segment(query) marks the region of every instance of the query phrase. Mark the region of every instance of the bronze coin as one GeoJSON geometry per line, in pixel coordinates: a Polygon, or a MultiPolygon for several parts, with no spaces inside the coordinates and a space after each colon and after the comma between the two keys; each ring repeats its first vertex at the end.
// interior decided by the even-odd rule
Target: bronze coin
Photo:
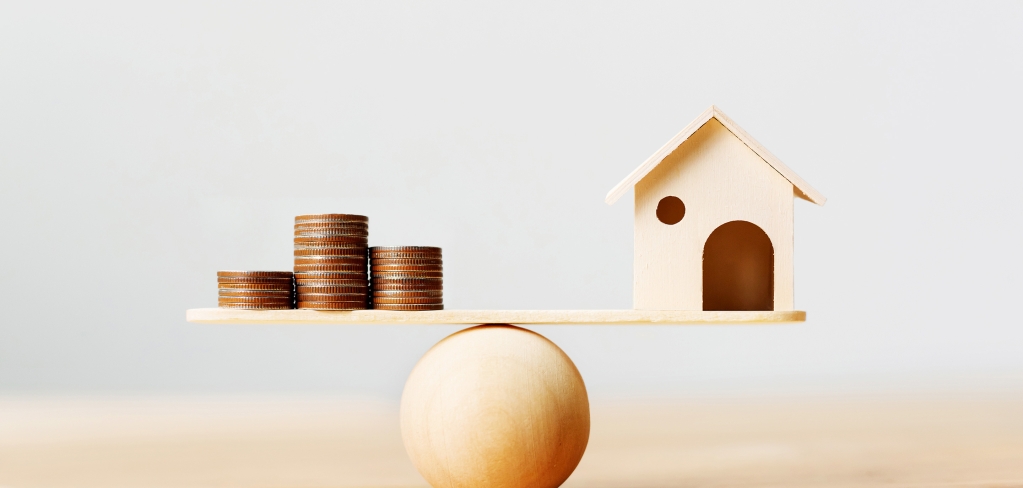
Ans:
{"type": "Polygon", "coordinates": [[[365,259],[365,247],[339,248],[325,248],[305,247],[304,249],[294,249],[294,256],[298,257],[315,256],[327,257],[328,256],[338,257],[357,258],[365,259]]]}
{"type": "Polygon", "coordinates": [[[375,246],[371,248],[371,252],[375,253],[380,252],[430,252],[441,253],[441,247],[421,246],[375,246]]]}
{"type": "Polygon", "coordinates": [[[306,281],[312,279],[326,279],[359,280],[367,281],[367,274],[364,272],[348,271],[350,272],[325,272],[321,271],[319,272],[300,272],[296,273],[296,280],[301,281],[306,281]]]}
{"type": "Polygon", "coordinates": [[[301,279],[297,281],[299,287],[306,286],[362,286],[369,287],[369,280],[363,279],[301,279]]]}
{"type": "Polygon", "coordinates": [[[294,239],[309,239],[326,240],[338,238],[359,239],[363,242],[367,242],[368,237],[368,233],[364,232],[363,233],[321,232],[300,232],[296,231],[294,234],[294,239]]]}
{"type": "Polygon", "coordinates": [[[442,265],[430,264],[432,265],[385,265],[372,263],[371,270],[375,272],[406,272],[429,271],[438,271],[436,272],[444,271],[442,265]]]}
{"type": "Polygon", "coordinates": [[[313,272],[356,272],[367,273],[367,267],[364,262],[361,264],[296,264],[294,267],[296,273],[313,272]]]}
{"type": "Polygon", "coordinates": [[[244,278],[222,277],[218,277],[218,284],[286,284],[292,282],[292,278],[244,278]]]}
{"type": "Polygon", "coordinates": [[[217,271],[217,277],[247,278],[291,278],[292,273],[287,271],[217,271]]]}
{"type": "Polygon", "coordinates": [[[439,281],[431,283],[403,283],[397,284],[375,283],[371,286],[374,292],[379,291],[438,291],[443,290],[443,284],[439,281]]]}
{"type": "Polygon", "coordinates": [[[364,301],[360,302],[297,302],[297,308],[302,309],[308,309],[330,311],[364,310],[368,308],[368,304],[364,301]]]}
{"type": "Polygon", "coordinates": [[[261,291],[259,290],[272,291],[290,291],[293,287],[293,283],[289,282],[285,283],[274,283],[268,284],[262,283],[218,283],[218,289],[223,290],[261,291]]]}
{"type": "Polygon", "coordinates": [[[412,297],[404,298],[392,298],[378,297],[374,296],[372,299],[374,306],[382,304],[430,304],[432,305],[443,304],[443,298],[433,297],[424,297],[416,298],[412,297]]]}
{"type": "Polygon", "coordinates": [[[388,279],[392,280],[399,279],[426,279],[430,278],[435,279],[439,279],[443,278],[443,272],[441,271],[389,272],[379,272],[375,271],[371,273],[374,280],[379,279],[388,279]]]}
{"type": "Polygon", "coordinates": [[[373,261],[384,259],[442,259],[441,254],[413,254],[409,253],[397,254],[391,254],[372,254],[368,257],[373,261]]]}
{"type": "Polygon", "coordinates": [[[293,238],[295,246],[334,246],[340,244],[362,244],[358,247],[365,247],[367,242],[367,237],[351,236],[338,236],[316,237],[296,237],[293,238]]]}
{"type": "Polygon", "coordinates": [[[362,286],[299,286],[296,291],[298,295],[309,294],[368,294],[368,287],[364,285],[362,286]]]}
{"type": "Polygon", "coordinates": [[[217,298],[217,302],[224,304],[227,303],[251,303],[273,305],[289,304],[294,301],[291,296],[280,298],[254,297],[226,297],[222,296],[217,298]]]}
{"type": "Polygon", "coordinates": [[[274,305],[266,304],[253,304],[235,303],[237,304],[229,303],[221,303],[217,306],[220,308],[247,309],[252,310],[282,310],[293,309],[294,307],[291,303],[287,304],[274,305]]]}
{"type": "Polygon", "coordinates": [[[298,295],[297,300],[302,301],[330,302],[335,301],[366,301],[366,293],[349,293],[345,294],[337,293],[303,293],[298,295]]]}
{"type": "Polygon", "coordinates": [[[224,289],[222,288],[218,290],[218,296],[240,296],[263,297],[288,297],[292,296],[293,290],[252,290],[230,289],[224,289]]]}
{"type": "Polygon", "coordinates": [[[317,221],[336,222],[363,222],[368,223],[368,217],[362,215],[352,214],[338,214],[311,214],[299,215],[295,217],[296,223],[301,222],[317,221]]]}
{"type": "Polygon", "coordinates": [[[294,229],[359,229],[368,230],[368,222],[348,221],[331,221],[316,220],[312,221],[304,221],[294,223],[294,229]]]}
{"type": "Polygon", "coordinates": [[[386,265],[411,266],[434,265],[443,265],[443,259],[417,259],[413,258],[401,259],[371,258],[371,265],[386,265]]]}
{"type": "Polygon", "coordinates": [[[380,304],[378,305],[374,305],[374,309],[380,310],[401,311],[422,311],[443,310],[443,304],[380,304]]]}
{"type": "Polygon", "coordinates": [[[375,297],[392,298],[416,298],[439,297],[443,296],[443,290],[420,290],[416,291],[408,290],[373,290],[371,295],[375,297]]]}
{"type": "Polygon", "coordinates": [[[330,256],[297,256],[295,259],[295,265],[317,265],[321,264],[328,265],[367,265],[367,260],[364,256],[358,257],[330,256]]]}
{"type": "Polygon", "coordinates": [[[294,250],[302,250],[326,253],[334,252],[336,255],[342,252],[353,256],[358,255],[365,255],[365,245],[354,243],[339,243],[325,242],[317,244],[295,244],[293,247],[294,250]]]}

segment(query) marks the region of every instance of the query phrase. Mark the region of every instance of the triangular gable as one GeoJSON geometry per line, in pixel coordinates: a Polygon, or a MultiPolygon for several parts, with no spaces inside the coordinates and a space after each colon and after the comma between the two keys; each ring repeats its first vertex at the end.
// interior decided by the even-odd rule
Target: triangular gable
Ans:
{"type": "Polygon", "coordinates": [[[614,203],[631,188],[649,173],[684,142],[712,118],[716,119],[735,136],[759,156],[794,186],[796,195],[811,202],[822,205],[826,202],[826,198],[801,178],[715,106],[713,105],[704,112],[670,140],[608,193],[605,200],[609,205],[614,203]]]}

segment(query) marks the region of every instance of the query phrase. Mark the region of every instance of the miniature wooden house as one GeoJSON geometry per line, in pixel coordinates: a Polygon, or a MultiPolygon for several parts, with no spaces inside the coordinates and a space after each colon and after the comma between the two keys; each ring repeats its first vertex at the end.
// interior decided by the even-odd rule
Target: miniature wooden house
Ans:
{"type": "Polygon", "coordinates": [[[607,204],[613,204],[631,188],[635,188],[634,308],[642,310],[793,310],[793,198],[798,197],[823,206],[826,199],[717,108],[712,106],[703,113],[610,191],[606,198],[607,204]]]}

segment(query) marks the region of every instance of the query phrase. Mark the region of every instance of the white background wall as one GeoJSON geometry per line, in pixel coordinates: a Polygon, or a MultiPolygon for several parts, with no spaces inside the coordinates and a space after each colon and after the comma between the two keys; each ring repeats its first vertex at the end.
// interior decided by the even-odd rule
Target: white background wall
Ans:
{"type": "Polygon", "coordinates": [[[215,306],[217,269],[291,269],[291,217],[302,212],[353,212],[371,216],[371,245],[420,244],[444,246],[448,308],[627,308],[631,306],[632,196],[611,208],[602,202],[607,191],[710,104],[716,104],[831,200],[824,207],[796,204],[796,305],[810,314],[806,324],[765,327],[538,327],[572,355],[596,397],[986,388],[1023,390],[1023,328],[1020,324],[1023,95],[1023,6],[1020,2],[904,3],[600,3],[292,4],[141,2],[114,4],[6,2],[0,10],[0,392],[202,392],[306,391],[398,397],[406,375],[421,354],[454,327],[210,326],[184,323],[184,309],[215,306]]]}

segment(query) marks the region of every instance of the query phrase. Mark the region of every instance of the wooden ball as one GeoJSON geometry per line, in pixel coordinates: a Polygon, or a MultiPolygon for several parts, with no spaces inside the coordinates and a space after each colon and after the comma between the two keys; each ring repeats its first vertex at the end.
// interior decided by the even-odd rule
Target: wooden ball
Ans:
{"type": "Polygon", "coordinates": [[[588,442],[590,421],[588,397],[581,375],[567,355],[551,341],[534,332],[508,325],[486,325],[466,329],[447,337],[430,349],[415,366],[404,388],[401,404],[401,427],[405,447],[418,470],[434,488],[478,487],[534,488],[557,487],[565,481],[580,461],[588,442]]]}

